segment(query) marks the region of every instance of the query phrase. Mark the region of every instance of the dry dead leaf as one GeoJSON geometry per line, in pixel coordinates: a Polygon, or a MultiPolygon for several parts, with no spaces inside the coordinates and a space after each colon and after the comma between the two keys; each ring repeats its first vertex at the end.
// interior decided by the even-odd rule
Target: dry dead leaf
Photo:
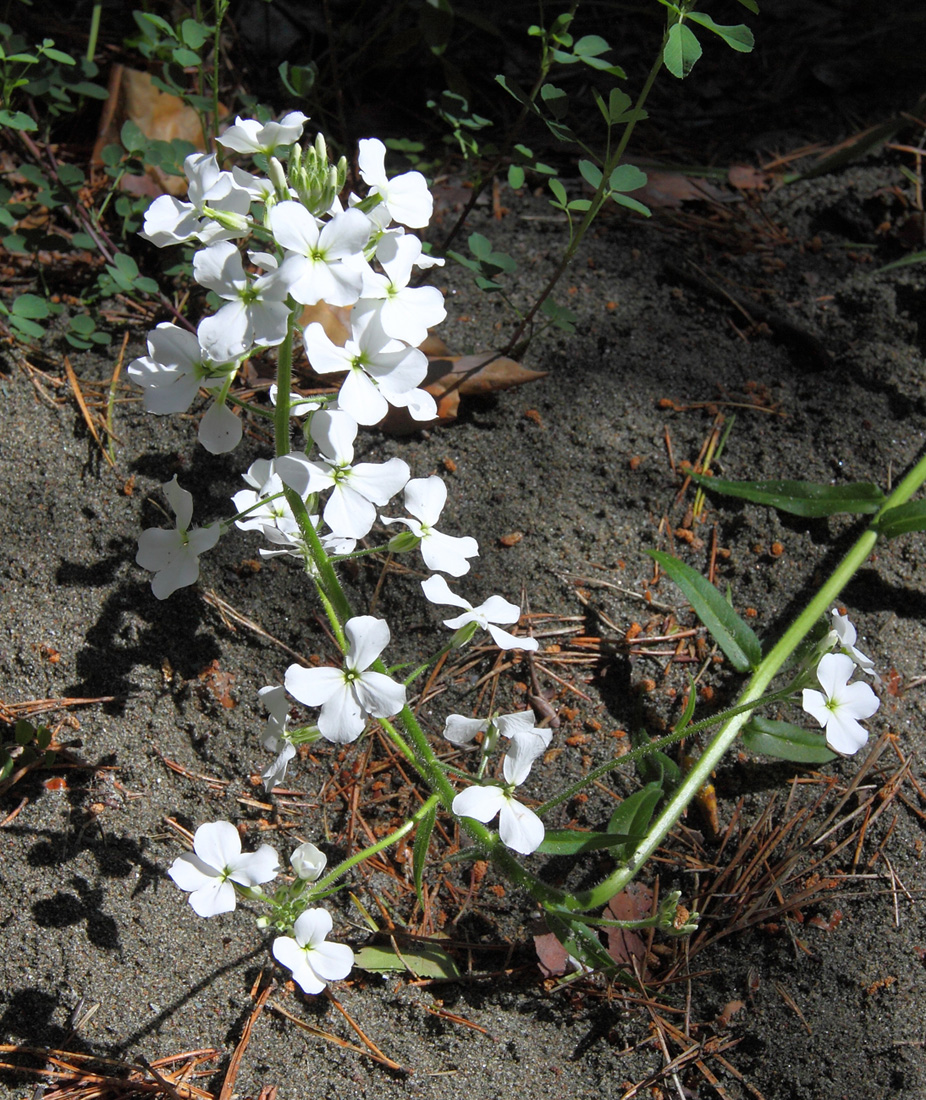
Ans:
{"type": "MultiPolygon", "coordinates": [[[[628,921],[644,920],[652,915],[653,894],[651,889],[642,883],[632,882],[610,901],[605,911],[605,916],[615,920],[628,921]]],[[[608,928],[608,952],[617,964],[627,965],[632,971],[636,960],[638,973],[643,981],[647,980],[649,975],[646,959],[646,947],[644,941],[638,933],[620,928],[608,928]]]]}
{"type": "Polygon", "coordinates": [[[634,192],[634,197],[654,208],[677,208],[686,202],[699,201],[729,202],[733,196],[719,189],[704,179],[695,178],[679,173],[647,170],[647,184],[640,191],[634,192]]]}
{"type": "MultiPolygon", "coordinates": [[[[177,138],[189,141],[199,149],[205,148],[200,121],[195,111],[178,97],[162,91],[154,85],[150,74],[117,64],[113,66],[109,83],[109,98],[104,105],[91,161],[95,168],[102,168],[101,151],[105,145],[119,142],[122,125],[128,120],[134,122],[149,139],[169,141],[177,138]]],[[[149,165],[145,176],[123,176],[122,187],[135,193],[157,195],[165,193],[182,196],[187,190],[186,179],[168,175],[149,165]]],[[[220,104],[220,114],[225,115],[226,111],[220,104]]]]}

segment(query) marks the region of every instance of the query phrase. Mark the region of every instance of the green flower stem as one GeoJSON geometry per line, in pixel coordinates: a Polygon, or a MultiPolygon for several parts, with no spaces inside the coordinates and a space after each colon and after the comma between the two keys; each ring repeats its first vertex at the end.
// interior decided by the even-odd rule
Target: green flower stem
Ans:
{"type": "MultiPolygon", "coordinates": [[[[462,827],[483,853],[497,865],[507,878],[525,890],[539,902],[557,905],[569,905],[569,898],[563,892],[546,884],[526,870],[502,843],[497,833],[471,818],[461,817],[457,819],[462,827]]],[[[416,749],[418,769],[439,798],[445,810],[452,814],[452,803],[456,793],[448,780],[443,768],[430,746],[424,733],[410,708],[406,706],[400,714],[400,718],[416,749]]]]}
{"type": "Polygon", "coordinates": [[[735,713],[720,729],[650,827],[644,839],[633,852],[627,864],[620,867],[596,886],[572,897],[567,904],[573,909],[588,910],[604,905],[630,882],[644,863],[652,856],[679,819],[696,793],[709,781],[710,775],[728,749],[732,746],[750,714],[760,703],[764,692],[796,648],[826,612],[848,582],[871,555],[879,538],[878,521],[886,511],[906,502],[926,481],[926,452],[885,501],[872,521],[798,617],[759,665],[740,697],[735,713]]]}
{"type": "MultiPolygon", "coordinates": [[[[290,488],[285,486],[284,491],[286,499],[298,523],[315,565],[318,585],[328,599],[341,625],[353,616],[352,610],[331,563],[312,522],[302,497],[290,488]]],[[[274,418],[275,456],[281,457],[290,453],[290,395],[292,388],[293,345],[296,319],[296,305],[290,300],[290,311],[285,338],[279,347],[277,367],[277,401],[274,418]]]]}
{"type": "Polygon", "coordinates": [[[377,842],[347,858],[325,876],[313,884],[312,893],[319,894],[330,888],[350,870],[355,866],[389,847],[406,835],[419,824],[436,805],[440,799],[439,794],[432,794],[399,828],[377,842]]]}
{"type": "MultiPolygon", "coordinates": [[[[538,298],[523,317],[502,354],[510,355],[537,313],[563,275],[573,259],[585,236],[610,194],[609,183],[610,177],[622,158],[635,128],[637,119],[635,117],[626,123],[617,146],[607,159],[602,171],[602,178],[590,205],[578,227],[573,234],[560,262],[538,298]]],[[[657,56],[633,108],[634,112],[641,110],[662,67],[665,47],[668,40],[668,29],[664,34],[657,56]]]]}
{"type": "Polygon", "coordinates": [[[651,741],[619,757],[613,759],[593,770],[580,780],[541,805],[534,811],[540,816],[573,797],[594,781],[624,765],[634,763],[657,751],[661,750],[704,730],[721,724],[741,714],[750,714],[760,706],[792,699],[794,692],[790,686],[787,690],[764,696],[756,700],[739,704],[695,723],[689,724],[662,737],[651,741]]]}

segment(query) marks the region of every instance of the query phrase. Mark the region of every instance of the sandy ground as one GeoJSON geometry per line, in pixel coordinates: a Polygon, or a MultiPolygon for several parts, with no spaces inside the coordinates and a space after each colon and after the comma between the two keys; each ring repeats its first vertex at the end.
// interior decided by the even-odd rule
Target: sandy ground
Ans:
{"type": "MultiPolygon", "coordinates": [[[[226,516],[242,470],[270,446],[256,418],[233,456],[210,457],[196,443],[196,419],[149,419],[129,386],[118,390],[116,467],[106,466],[63,379],[59,348],[50,346],[46,376],[25,369],[11,347],[0,362],[0,699],[6,707],[51,697],[112,698],[47,714],[75,765],[27,775],[0,796],[1,1041],[95,1053],[128,1062],[215,1048],[200,1086],[218,1095],[262,970],[279,985],[252,1031],[233,1092],[243,1098],[275,1085],[281,1100],[306,1096],[478,1098],[618,1097],[651,1077],[668,1096],[827,1100],[926,1096],[922,1003],[926,994],[923,841],[926,600],[919,535],[881,547],[841,597],[886,681],[868,749],[856,759],[801,769],[734,752],[717,774],[718,832],[694,809],[644,878],[706,914],[691,942],[656,940],[649,995],[594,977],[557,990],[541,976],[532,943],[537,912],[490,869],[474,890],[469,866],[446,863],[454,833],[434,844],[429,915],[415,909],[406,858],[354,874],[350,890],[375,917],[446,938],[463,978],[432,984],[356,971],[333,991],[342,1007],[399,1070],[304,1030],[300,1023],[363,1046],[334,1004],[287,991],[247,910],[201,922],[164,873],[182,847],[177,829],[224,817],[246,824],[248,844],[323,841],[333,860],[412,803],[407,783],[375,767],[385,756],[377,739],[305,753],[291,777],[295,794],[269,804],[252,778],[269,762],[259,745],[258,688],[280,680],[293,654],[329,656],[312,593],[286,563],[256,565],[258,542],[238,532],[203,559],[201,583],[160,604],[133,559],[138,532],[164,523],[158,486],[175,474],[194,494],[198,524],[226,516]],[[100,1007],[75,1036],[66,1022],[81,997],[100,1007]]],[[[527,601],[542,648],[533,672],[558,717],[553,758],[534,769],[527,794],[538,800],[622,749],[628,729],[658,732],[677,718],[688,665],[603,643],[593,664],[567,664],[579,651],[559,627],[613,640],[639,624],[647,634],[694,618],[666,579],[655,585],[647,548],[669,549],[705,573],[717,548],[717,581],[765,638],[780,632],[860,530],[851,520],[806,521],[716,499],[692,528],[678,464],[696,459],[718,413],[737,417],[717,472],[729,477],[895,482],[926,445],[926,266],[878,274],[874,269],[899,255],[899,157],[882,155],[762,193],[719,186],[717,200],[661,212],[651,223],[605,218],[564,281],[560,297],[578,314],[577,335],[542,334],[524,355],[525,366],[550,373],[529,387],[466,402],[456,423],[404,439],[366,432],[359,447],[371,459],[401,454],[417,477],[440,472],[451,489],[444,529],[478,536],[483,552],[461,589],[477,602],[493,591],[527,601]],[[753,307],[752,320],[716,292],[717,284],[753,307]]],[[[471,225],[519,261],[514,292],[522,304],[544,281],[563,241],[563,226],[541,199],[503,195],[509,213],[499,221],[480,209],[471,225]]],[[[358,608],[374,598],[396,634],[395,659],[430,649],[441,630],[417,589],[418,574],[370,562],[348,578],[358,608]]],[[[460,354],[496,346],[512,327],[502,302],[479,294],[458,267],[440,275],[450,315],[440,334],[460,354]]],[[[436,740],[448,709],[472,708],[493,656],[448,670],[420,714],[436,740]]],[[[558,824],[597,826],[640,781],[628,768],[563,810],[558,824]]],[[[338,934],[359,949],[371,934],[347,892],[332,900],[338,934]]],[[[531,669],[519,662],[495,678],[498,707],[524,706],[531,669]]],[[[85,396],[97,396],[113,371],[112,356],[73,358],[85,396]]],[[[535,856],[531,865],[558,880],[594,882],[607,860],[572,866],[535,856]]],[[[718,704],[735,694],[737,678],[720,667],[702,681],[718,704]]],[[[33,1079],[0,1070],[0,1095],[29,1096],[33,1079]]],[[[442,195],[448,219],[456,191],[442,195]]]]}

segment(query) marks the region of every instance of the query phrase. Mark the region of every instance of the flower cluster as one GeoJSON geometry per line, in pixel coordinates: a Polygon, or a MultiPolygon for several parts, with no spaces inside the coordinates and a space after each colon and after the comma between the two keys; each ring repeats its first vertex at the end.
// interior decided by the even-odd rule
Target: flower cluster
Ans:
{"type": "Polygon", "coordinates": [[[826,743],[832,750],[843,755],[852,755],[864,746],[868,739],[868,731],[861,725],[860,720],[869,718],[879,709],[880,701],[872,688],[865,683],[850,680],[857,667],[872,676],[876,683],[880,683],[871,659],[856,648],[857,633],[848,616],[833,608],[833,626],[823,642],[828,649],[836,648],[839,652],[827,652],[820,658],[816,671],[816,677],[822,689],[804,688],[802,694],[802,706],[825,730],[826,743]]]}
{"type": "MultiPolygon", "coordinates": [[[[278,857],[274,849],[265,843],[254,853],[242,853],[239,831],[228,821],[201,824],[194,835],[193,851],[176,858],[168,873],[179,888],[190,892],[189,903],[199,916],[209,917],[235,910],[238,892],[245,896],[262,897],[261,885],[273,879],[278,871],[278,857]]],[[[307,993],[320,993],[328,982],[345,978],[353,966],[354,956],[350,946],[326,942],[332,927],[332,918],[325,909],[305,907],[292,923],[293,936],[277,936],[272,945],[273,956],[292,972],[294,981],[307,993]]],[[[314,844],[304,842],[292,854],[290,861],[300,891],[320,877],[326,865],[326,857],[314,844]]]]}
{"type": "Polygon", "coordinates": [[[499,836],[506,846],[521,854],[532,854],[543,842],[545,831],[541,818],[513,796],[514,789],[525,782],[535,761],[549,746],[552,736],[550,731],[535,726],[533,715],[529,710],[483,720],[451,715],[446,720],[444,734],[446,739],[460,746],[471,745],[479,733],[484,733],[483,754],[485,759],[501,735],[511,742],[502,764],[504,785],[492,783],[471,786],[455,796],[452,806],[453,813],[487,823],[499,817],[499,836]]]}
{"type": "MultiPolygon", "coordinates": [[[[203,317],[194,333],[165,322],[148,334],[148,353],[130,364],[129,376],[144,389],[146,409],[158,414],[187,411],[201,390],[211,399],[200,425],[200,442],[214,454],[232,450],[242,437],[241,419],[229,407],[231,386],[242,364],[257,350],[282,345],[300,331],[300,307],[321,304],[350,308],[348,335],[343,345],[334,342],[319,322],[308,323],[301,338],[315,372],[344,375],[336,398],[312,400],[272,392],[273,401],[288,401],[290,417],[304,417],[306,448],[255,461],[243,476],[248,487],[234,494],[235,519],[191,531],[192,498],[173,481],[163,488],[178,518],[176,531],[145,531],[136,561],[157,573],[152,588],[160,599],[198,578],[198,559],[230,525],[261,534],[268,544],[262,556],[289,555],[317,574],[317,545],[328,555],[349,556],[379,521],[408,528],[388,542],[393,553],[418,548],[431,575],[421,588],[431,603],[460,606],[465,612],[444,622],[454,633],[452,645],[463,645],[482,627],[501,648],[535,649],[537,643],[500,628],[518,622],[520,608],[497,595],[476,607],[452,591],[441,574],[463,577],[479,549],[475,538],[448,535],[437,528],[448,492],[438,476],[413,478],[406,461],[366,462],[354,458],[358,428],[378,423],[393,405],[424,423],[437,415],[433,397],[421,388],[428,362],[418,346],[446,313],[439,289],[413,285],[414,272],[442,262],[425,254],[420,239],[407,230],[428,225],[434,200],[418,171],[387,178],[384,145],[374,138],[360,141],[358,164],[368,194],[341,199],[347,164],[330,165],[322,137],[304,152],[298,144],[306,117],[294,111],[275,124],[239,118],[220,140],[227,150],[268,159],[265,179],[235,168],[221,171],[216,155],[188,157],[189,202],[165,196],[153,202],[146,215],[144,236],[159,246],[194,240],[204,245],[193,256],[193,277],[223,303],[214,315],[203,317]],[[408,517],[378,514],[398,494],[403,493],[408,517]],[[258,240],[261,248],[242,253],[244,237],[258,240]],[[305,504],[305,515],[295,514],[296,496],[305,504]]],[[[320,735],[338,743],[354,741],[371,718],[393,716],[405,705],[405,688],[373,665],[391,638],[386,622],[359,615],[343,624],[343,667],[308,669],[293,665],[285,676],[285,690],[302,704],[320,708],[317,725],[320,735]]],[[[268,787],[281,780],[296,749],[286,732],[286,697],[281,687],[267,687],[261,694],[271,714],[263,743],[277,758],[263,775],[268,787]]]]}

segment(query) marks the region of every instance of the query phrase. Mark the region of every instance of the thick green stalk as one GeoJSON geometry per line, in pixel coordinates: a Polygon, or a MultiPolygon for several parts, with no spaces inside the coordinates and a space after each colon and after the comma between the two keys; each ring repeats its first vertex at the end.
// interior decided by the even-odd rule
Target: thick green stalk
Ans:
{"type": "Polygon", "coordinates": [[[847,583],[870,556],[878,540],[877,522],[887,510],[905,502],[926,482],[926,454],[924,454],[886,500],[868,528],[854,544],[819,590],[758,667],[738,700],[737,713],[718,732],[650,827],[645,838],[636,848],[628,861],[596,886],[571,898],[568,904],[577,910],[589,910],[605,904],[631,881],[643,864],[652,856],[679,819],[695,795],[709,780],[711,773],[734,742],[771,682],[800,643],[826,613],[847,583]]]}

